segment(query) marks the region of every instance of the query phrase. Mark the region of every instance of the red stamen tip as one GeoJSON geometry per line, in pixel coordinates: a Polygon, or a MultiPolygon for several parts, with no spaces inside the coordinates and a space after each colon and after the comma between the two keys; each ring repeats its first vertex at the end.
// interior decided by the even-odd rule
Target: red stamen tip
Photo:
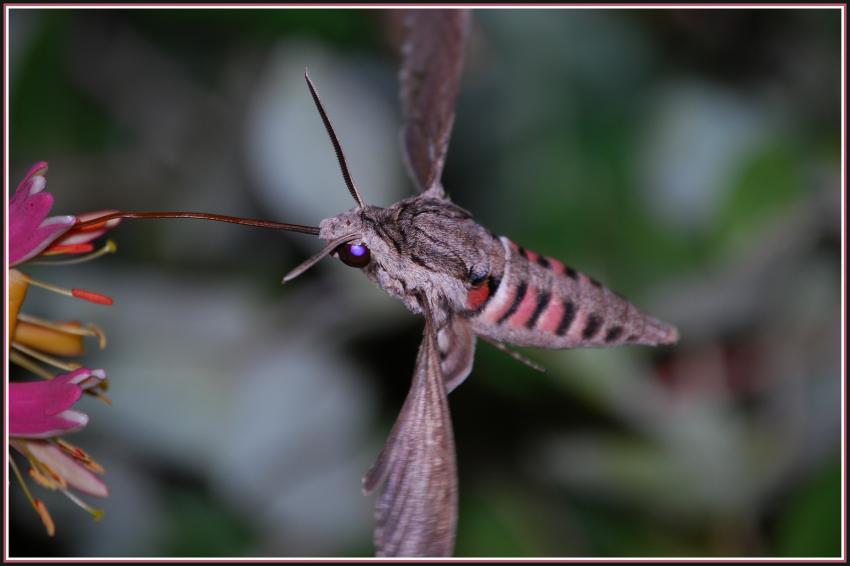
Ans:
{"type": "Polygon", "coordinates": [[[105,305],[113,305],[113,300],[111,297],[82,289],[75,288],[71,290],[72,296],[95,303],[105,305]]]}
{"type": "Polygon", "coordinates": [[[46,254],[77,254],[88,253],[94,250],[93,244],[89,243],[80,243],[82,244],[59,245],[52,246],[46,250],[46,254]]]}

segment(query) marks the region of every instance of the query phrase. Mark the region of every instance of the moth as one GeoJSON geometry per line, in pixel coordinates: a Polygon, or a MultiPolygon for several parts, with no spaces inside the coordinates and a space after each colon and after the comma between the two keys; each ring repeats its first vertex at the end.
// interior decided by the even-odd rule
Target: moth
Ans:
{"type": "Polygon", "coordinates": [[[307,84],[334,146],[346,185],[358,206],[321,222],[319,236],[328,245],[285,277],[288,282],[328,254],[355,268],[426,321],[415,366],[411,388],[385,446],[362,482],[366,494],[378,490],[374,541],[379,556],[450,556],[453,550],[457,517],[458,486],[453,435],[447,395],[464,381],[472,369],[476,338],[522,346],[561,348],[670,344],[678,341],[677,329],[639,311],[634,305],[594,280],[556,259],[529,250],[480,226],[469,212],[451,202],[439,180],[449,144],[470,13],[458,10],[415,10],[407,16],[400,81],[405,124],[401,135],[409,169],[420,193],[386,208],[366,204],[350,175],[342,149],[312,82],[307,76],[307,84]]]}
{"type": "Polygon", "coordinates": [[[253,220],[203,213],[115,213],[88,223],[116,217],[193,217],[315,234],[327,245],[284,277],[289,282],[328,255],[339,258],[344,264],[361,270],[365,276],[424,319],[423,338],[417,355],[410,389],[383,449],[361,483],[365,494],[377,491],[374,540],[377,556],[449,556],[453,553],[458,513],[458,478],[448,394],[464,381],[472,369],[476,342],[479,337],[505,349],[505,344],[551,348],[606,347],[625,345],[668,345],[678,341],[678,329],[648,315],[616,293],[559,260],[529,250],[479,225],[469,212],[451,202],[440,181],[449,143],[470,21],[469,12],[462,10],[409,10],[405,18],[400,75],[400,92],[404,121],[401,139],[409,173],[419,190],[416,195],[385,208],[366,204],[350,173],[342,147],[311,79],[305,74],[307,85],[337,156],[342,176],[357,207],[322,221],[318,227],[253,220]]]}

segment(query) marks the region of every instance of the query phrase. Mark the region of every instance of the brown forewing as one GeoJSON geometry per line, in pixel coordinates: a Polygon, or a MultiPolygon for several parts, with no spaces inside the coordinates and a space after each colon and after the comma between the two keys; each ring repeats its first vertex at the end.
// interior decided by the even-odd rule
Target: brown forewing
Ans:
{"type": "Polygon", "coordinates": [[[464,47],[469,26],[470,14],[465,10],[409,10],[405,17],[404,38],[402,46],[402,61],[400,73],[400,92],[404,121],[402,143],[409,171],[421,191],[432,190],[442,196],[442,190],[439,184],[454,119],[455,107],[463,64],[464,47]]]}
{"type": "Polygon", "coordinates": [[[425,335],[420,347],[411,388],[386,444],[375,463],[362,480],[366,494],[381,486],[375,509],[377,523],[374,538],[377,556],[450,556],[453,550],[457,518],[457,475],[454,442],[444,378],[441,371],[436,335],[430,316],[426,316],[425,335]]]}

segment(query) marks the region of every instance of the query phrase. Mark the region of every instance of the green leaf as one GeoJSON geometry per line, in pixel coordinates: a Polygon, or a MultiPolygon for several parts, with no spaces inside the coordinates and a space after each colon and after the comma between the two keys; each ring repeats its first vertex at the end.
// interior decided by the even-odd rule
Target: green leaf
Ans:
{"type": "Polygon", "coordinates": [[[787,509],[780,519],[777,531],[777,554],[784,556],[809,557],[838,557],[841,553],[841,475],[840,464],[834,460],[792,497],[787,509]]]}

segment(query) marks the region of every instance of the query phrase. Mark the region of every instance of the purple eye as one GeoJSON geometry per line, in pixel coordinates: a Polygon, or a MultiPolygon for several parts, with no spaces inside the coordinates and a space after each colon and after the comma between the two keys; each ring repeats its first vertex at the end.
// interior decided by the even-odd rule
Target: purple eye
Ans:
{"type": "Polygon", "coordinates": [[[364,267],[370,262],[370,252],[367,246],[363,244],[356,244],[348,243],[340,246],[337,251],[339,257],[343,263],[352,267],[364,267]]]}

